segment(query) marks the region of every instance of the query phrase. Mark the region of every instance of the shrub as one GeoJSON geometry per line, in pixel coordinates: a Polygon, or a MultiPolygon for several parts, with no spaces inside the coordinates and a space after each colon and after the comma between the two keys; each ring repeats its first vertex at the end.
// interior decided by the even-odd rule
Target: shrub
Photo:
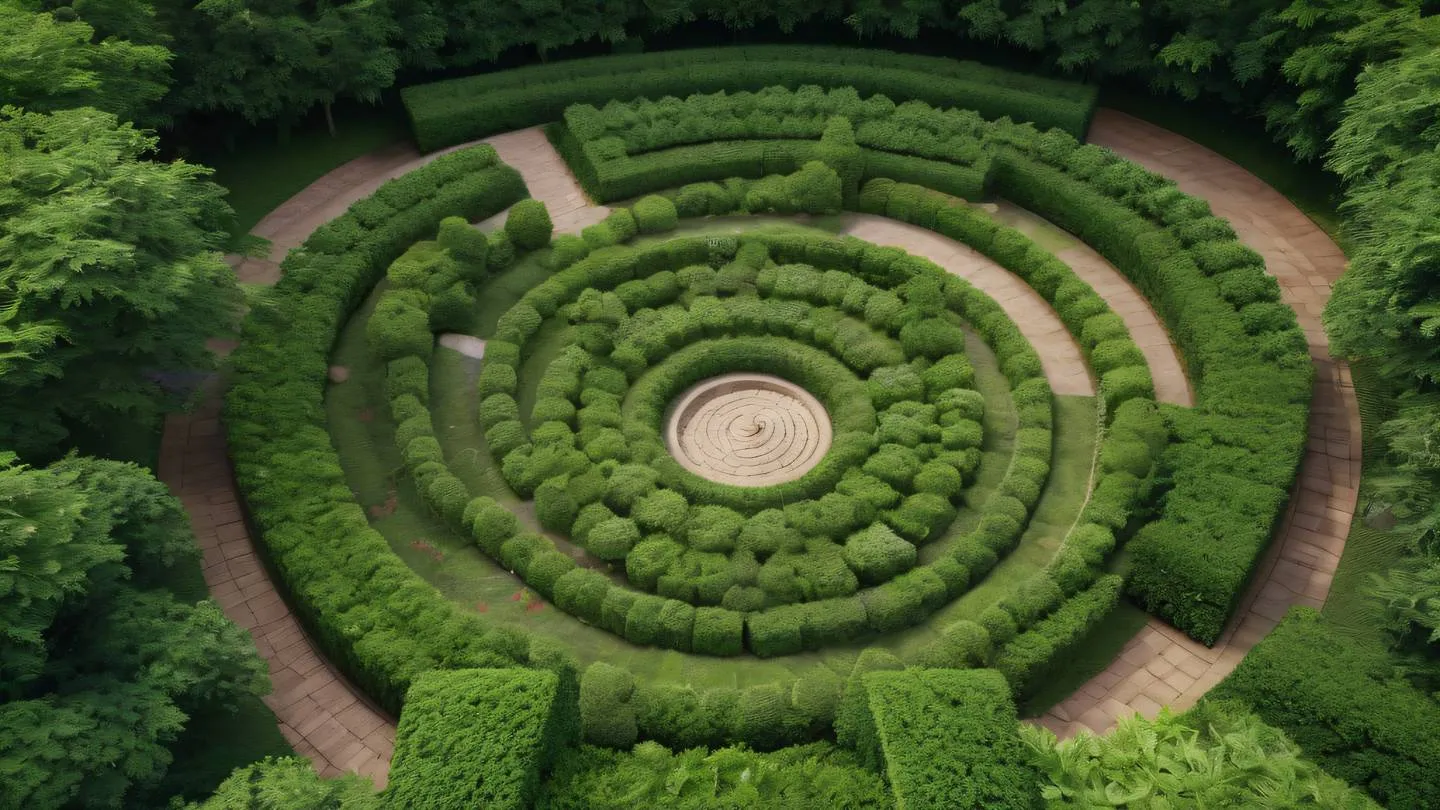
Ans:
{"type": "Polygon", "coordinates": [[[1397,676],[1391,655],[1381,646],[1357,640],[1330,627],[1313,608],[1293,607],[1276,629],[1256,645],[1207,699],[1236,698],[1248,704],[1264,721],[1285,731],[1310,758],[1332,775],[1366,791],[1386,807],[1416,809],[1440,806],[1440,708],[1431,698],[1397,676]]]}
{"type": "Polygon", "coordinates": [[[841,178],[835,170],[818,161],[811,161],[804,164],[800,169],[786,178],[786,188],[796,210],[806,213],[815,214],[838,213],[843,206],[841,178]]]}
{"type": "Polygon", "coordinates": [[[803,617],[800,605],[783,605],[746,616],[745,621],[750,650],[756,655],[763,658],[789,654],[800,651],[803,647],[802,627],[803,617]]]}
{"type": "Polygon", "coordinates": [[[469,523],[473,538],[478,546],[489,556],[498,560],[502,544],[517,534],[518,520],[513,513],[488,497],[482,496],[474,499],[467,505],[465,514],[469,516],[469,523]]]}
{"type": "Polygon", "coordinates": [[[1101,578],[1090,588],[1064,601],[1055,612],[1006,644],[995,657],[994,668],[1003,674],[1018,697],[1028,696],[1037,684],[1044,682],[1057,662],[1067,661],[1086,643],[1090,632],[1112,612],[1118,602],[1123,582],[1119,576],[1112,575],[1101,578]]]}
{"type": "Polygon", "coordinates": [[[927,647],[921,657],[921,664],[930,668],[963,669],[983,666],[991,655],[991,640],[986,630],[974,621],[961,620],[946,627],[942,632],[941,637],[927,647]]]}
{"type": "Polygon", "coordinates": [[[846,542],[844,549],[844,560],[864,584],[876,584],[887,581],[896,575],[912,567],[915,563],[917,555],[915,547],[895,534],[890,528],[882,524],[876,524],[852,535],[846,542]]]}
{"type": "Polygon", "coordinates": [[[659,614],[659,631],[655,643],[665,648],[683,651],[689,651],[694,632],[696,609],[693,605],[674,599],[667,599],[659,614]]]}
{"type": "Polygon", "coordinates": [[[867,744],[858,751],[864,762],[883,767],[899,808],[1042,808],[1037,775],[1019,738],[1016,711],[1005,682],[998,674],[987,670],[908,669],[901,671],[876,671],[863,676],[868,710],[863,716],[865,725],[875,730],[859,736],[867,744]]]}
{"type": "Polygon", "coordinates": [[[415,304],[412,296],[389,292],[382,296],[366,325],[366,336],[371,349],[381,360],[388,361],[412,355],[427,359],[434,347],[428,312],[415,304]]]}
{"type": "Polygon", "coordinates": [[[651,195],[642,198],[635,203],[632,209],[639,233],[646,234],[657,233],[674,230],[678,222],[678,213],[675,204],[665,197],[651,195]]]}
{"type": "Polygon", "coordinates": [[[636,742],[638,731],[632,698],[635,692],[634,677],[629,671],[603,662],[595,662],[585,669],[580,681],[579,708],[582,734],[585,741],[595,745],[627,749],[636,742]]]}
{"type": "Polygon", "coordinates": [[[623,560],[640,539],[640,532],[634,521],[627,518],[614,517],[600,523],[588,532],[585,542],[587,549],[601,559],[610,560],[623,560]]]}
{"type": "Polygon", "coordinates": [[[689,504],[686,498],[676,490],[658,489],[635,501],[630,515],[643,530],[678,535],[683,533],[688,519],[689,504]]]}
{"type": "Polygon", "coordinates": [[[526,199],[518,202],[511,207],[504,226],[504,231],[514,245],[521,250],[535,250],[546,246],[550,243],[553,227],[549,213],[543,202],[535,199],[526,199]]]}
{"type": "Polygon", "coordinates": [[[565,746],[573,744],[578,731],[578,706],[567,705],[567,690],[556,673],[525,669],[473,669],[469,670],[434,670],[421,674],[410,689],[398,727],[387,796],[390,801],[405,807],[481,806],[519,810],[533,806],[543,776],[565,746]]]}
{"type": "Polygon", "coordinates": [[[737,655],[742,651],[744,638],[744,615],[738,612],[716,607],[702,607],[696,609],[694,616],[693,639],[690,648],[697,653],[719,656],[737,655]]]}
{"type": "Polygon", "coordinates": [[[508,268],[516,261],[516,247],[504,229],[491,232],[488,236],[487,255],[487,262],[489,271],[492,275],[508,268]]]}
{"type": "Polygon", "coordinates": [[[441,221],[437,238],[439,243],[457,263],[461,272],[461,278],[474,284],[484,281],[488,274],[487,260],[489,244],[487,236],[463,217],[448,217],[441,221]]]}

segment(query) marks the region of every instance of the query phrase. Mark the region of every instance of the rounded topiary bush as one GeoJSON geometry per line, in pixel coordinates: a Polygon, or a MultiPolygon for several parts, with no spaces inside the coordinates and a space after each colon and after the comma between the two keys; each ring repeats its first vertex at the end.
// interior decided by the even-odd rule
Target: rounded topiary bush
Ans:
{"type": "Polygon", "coordinates": [[[678,214],[676,204],[663,196],[651,195],[642,198],[634,204],[631,210],[636,222],[639,234],[650,234],[673,230],[678,222],[678,214]]]}
{"type": "Polygon", "coordinates": [[[504,225],[504,232],[515,247],[524,250],[535,250],[546,246],[550,243],[553,227],[548,210],[543,202],[533,199],[526,199],[516,203],[511,208],[504,225]]]}
{"type": "Polygon", "coordinates": [[[892,529],[882,524],[876,524],[851,536],[846,542],[844,548],[844,560],[864,584],[877,584],[888,580],[913,566],[917,557],[917,551],[914,545],[898,536],[892,529]]]}

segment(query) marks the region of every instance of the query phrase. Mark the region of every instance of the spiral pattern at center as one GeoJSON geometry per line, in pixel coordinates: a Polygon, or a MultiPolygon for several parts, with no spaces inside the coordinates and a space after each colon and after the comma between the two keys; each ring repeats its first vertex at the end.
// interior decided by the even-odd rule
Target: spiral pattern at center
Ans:
{"type": "Polygon", "coordinates": [[[680,397],[670,419],[666,438],[671,454],[689,470],[710,480],[740,486],[767,486],[799,478],[816,465],[831,446],[831,427],[827,411],[812,395],[785,379],[757,373],[728,374],[700,382],[680,397]]]}

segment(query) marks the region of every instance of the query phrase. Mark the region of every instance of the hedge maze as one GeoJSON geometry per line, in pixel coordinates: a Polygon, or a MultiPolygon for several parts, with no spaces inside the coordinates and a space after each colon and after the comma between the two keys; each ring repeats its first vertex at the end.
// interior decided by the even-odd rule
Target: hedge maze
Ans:
{"type": "MultiPolygon", "coordinates": [[[[404,712],[400,739],[444,739],[455,719],[430,704],[457,699],[485,726],[525,725],[507,751],[458,750],[443,764],[397,758],[395,782],[426,807],[424,768],[493,768],[474,801],[522,807],[565,729],[565,692],[578,676],[578,726],[586,742],[624,748],[644,738],[678,746],[744,744],[763,750],[835,736],[884,773],[903,807],[1032,807],[1037,800],[1014,734],[1014,704],[1050,677],[1126,594],[1198,641],[1214,643],[1273,533],[1304,445],[1312,370],[1304,337],[1262,262],[1209,207],[1155,174],[1081,141],[1094,103],[1094,90],[943,60],[831,48],[752,47],[579,60],[438,83],[404,93],[419,142],[428,150],[539,123],[591,197],[616,208],[580,233],[555,233],[547,209],[488,145],[468,146],[384,186],[292,252],[272,304],[249,315],[226,414],[239,479],[275,566],[328,654],[387,709],[404,712]],[[424,509],[568,622],[603,631],[619,651],[660,648],[691,673],[763,659],[811,661],[791,680],[655,678],[457,602],[399,560],[356,501],[325,422],[326,360],[345,323],[365,305],[364,350],[383,370],[383,413],[404,479],[424,509]],[[1078,346],[1095,382],[1098,431],[1081,500],[1052,548],[1038,554],[1026,534],[1054,479],[1062,412],[1035,351],[1002,304],[933,261],[825,230],[843,216],[881,217],[934,231],[1019,278],[1045,300],[1078,346]],[[716,479],[677,459],[667,436],[675,403],[696,385],[732,374],[773,375],[813,396],[831,442],[803,472],[754,486],[716,479]],[[1094,247],[1150,301],[1178,348],[1198,397],[1194,408],[1157,404],[1145,358],[1107,301],[1045,247],[971,203],[1001,197],[1039,214],[1094,247]],[[482,480],[455,467],[473,448],[453,444],[437,420],[437,337],[450,332],[484,339],[469,412],[489,465],[482,480]],[[525,716],[490,704],[492,694],[524,694],[525,716]],[[477,329],[476,308],[504,298],[504,310],[477,329]],[[472,223],[507,210],[502,226],[486,233],[472,223]],[[532,273],[524,290],[498,292],[522,271],[532,273]]],[[[772,415],[756,403],[746,424],[758,435],[772,415]]]]}

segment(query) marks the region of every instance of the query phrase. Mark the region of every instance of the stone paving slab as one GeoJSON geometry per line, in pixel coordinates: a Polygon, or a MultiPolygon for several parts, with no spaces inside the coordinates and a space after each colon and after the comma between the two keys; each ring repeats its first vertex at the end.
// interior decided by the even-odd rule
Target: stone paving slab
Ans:
{"type": "Polygon", "coordinates": [[[1175,180],[1183,191],[1207,200],[1217,215],[1230,220],[1241,240],[1264,256],[1268,270],[1280,283],[1283,301],[1293,308],[1306,335],[1317,371],[1309,425],[1311,441],[1301,463],[1291,500],[1272,544],[1230,624],[1213,648],[1207,648],[1153,617],[1113,663],[1038,721],[1064,738],[1082,730],[1105,732],[1120,717],[1137,712],[1151,719],[1165,704],[1184,711],[1232,671],[1248,650],[1271,630],[1292,605],[1322,606],[1327,597],[1356,508],[1361,456],[1360,416],[1347,364],[1332,358],[1320,317],[1331,287],[1345,269],[1345,257],[1324,232],[1280,194],[1232,162],[1183,137],[1113,110],[1100,110],[1092,125],[1089,140],[1175,180]]]}

